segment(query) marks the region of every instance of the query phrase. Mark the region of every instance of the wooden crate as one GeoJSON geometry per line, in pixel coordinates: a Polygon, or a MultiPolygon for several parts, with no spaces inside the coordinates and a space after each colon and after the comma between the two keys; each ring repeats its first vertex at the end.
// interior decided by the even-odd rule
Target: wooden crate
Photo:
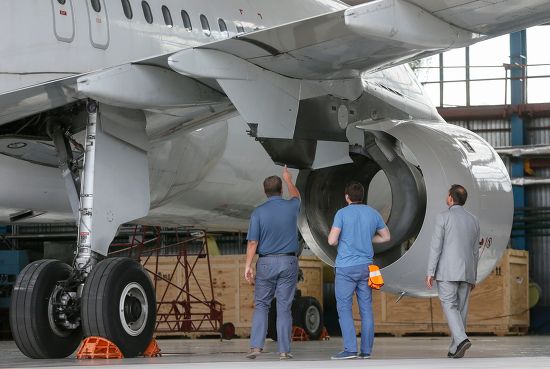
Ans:
{"type": "MultiPolygon", "coordinates": [[[[245,255],[227,255],[225,256],[211,256],[210,260],[212,275],[212,284],[214,292],[214,298],[222,304],[224,318],[224,322],[232,322],[235,326],[237,336],[249,336],[252,319],[252,314],[254,309],[253,286],[248,284],[244,278],[245,260],[245,255]]],[[[315,257],[301,257],[299,263],[304,275],[304,281],[299,283],[298,287],[304,296],[314,296],[322,305],[323,299],[323,276],[322,271],[323,263],[315,257]]],[[[206,259],[201,259],[195,268],[195,273],[202,288],[205,292],[209,291],[208,274],[206,259]]],[[[163,275],[169,277],[174,271],[175,257],[160,257],[159,262],[159,269],[163,275]]],[[[161,281],[158,285],[157,292],[157,300],[160,300],[165,289],[166,283],[161,281]]],[[[197,283],[192,279],[190,289],[193,294],[202,295],[197,283]]],[[[176,279],[180,282],[185,280],[182,267],[175,269],[176,279]]],[[[167,295],[171,298],[175,298],[177,294],[174,288],[169,288],[167,295]]],[[[145,266],[152,267],[151,262],[145,266]]]]}
{"type": "MultiPolygon", "coordinates": [[[[472,333],[504,335],[515,334],[526,334],[529,325],[528,290],[528,252],[507,249],[499,264],[487,278],[475,288],[471,295],[469,309],[467,331],[472,333]]],[[[449,334],[448,327],[438,298],[420,298],[404,297],[396,304],[397,295],[375,291],[373,295],[373,308],[376,333],[400,336],[410,334],[449,334]]],[[[354,318],[357,322],[355,327],[359,329],[359,316],[356,304],[354,304],[354,318]]]]}

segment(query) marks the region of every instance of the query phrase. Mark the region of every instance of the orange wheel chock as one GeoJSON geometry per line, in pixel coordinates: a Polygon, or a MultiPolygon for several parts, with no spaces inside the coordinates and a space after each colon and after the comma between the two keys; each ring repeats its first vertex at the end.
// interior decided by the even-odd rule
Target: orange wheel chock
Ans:
{"type": "Polygon", "coordinates": [[[295,341],[309,341],[309,337],[308,335],[303,328],[297,326],[293,326],[292,335],[292,340],[295,341]]]}
{"type": "Polygon", "coordinates": [[[321,334],[319,338],[319,340],[330,340],[330,335],[329,335],[327,330],[324,326],[321,334]]]}
{"type": "Polygon", "coordinates": [[[153,338],[145,350],[143,354],[144,357],[160,357],[161,355],[161,351],[155,338],[153,338]]]}
{"type": "Polygon", "coordinates": [[[112,342],[104,338],[96,336],[92,336],[83,340],[78,351],[77,356],[76,354],[77,359],[119,359],[124,358],[123,354],[117,346],[112,342]]]}

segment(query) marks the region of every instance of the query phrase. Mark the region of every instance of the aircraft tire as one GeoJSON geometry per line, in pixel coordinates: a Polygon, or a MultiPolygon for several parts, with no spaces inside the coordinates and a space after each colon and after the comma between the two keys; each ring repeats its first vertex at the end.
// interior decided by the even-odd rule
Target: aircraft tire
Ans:
{"type": "Polygon", "coordinates": [[[98,336],[108,339],[118,346],[125,358],[129,358],[141,355],[152,340],[156,317],[156,309],[155,292],[151,281],[143,267],[137,262],[129,258],[109,258],[98,263],[88,276],[82,292],[82,323],[85,336],[98,336]]]}
{"type": "Polygon", "coordinates": [[[323,317],[322,308],[316,298],[307,296],[305,297],[301,297],[296,300],[293,307],[293,312],[294,324],[304,329],[308,335],[310,340],[318,340],[322,333],[323,329],[323,317]]]}
{"type": "MultiPolygon", "coordinates": [[[[323,313],[319,302],[314,297],[298,295],[293,301],[292,308],[293,326],[297,326],[303,328],[311,340],[317,340],[321,336],[323,329],[323,313]]],[[[278,340],[276,325],[277,314],[276,311],[276,299],[273,299],[268,315],[268,327],[266,337],[276,341],[278,340]]]]}
{"type": "Polygon", "coordinates": [[[58,281],[69,279],[72,270],[70,266],[57,260],[44,259],[32,262],[23,269],[18,276],[11,295],[10,316],[10,325],[12,334],[17,346],[24,355],[36,359],[63,358],[72,354],[78,346],[82,337],[81,327],[73,330],[65,330],[55,323],[51,313],[51,297],[58,281]]]}

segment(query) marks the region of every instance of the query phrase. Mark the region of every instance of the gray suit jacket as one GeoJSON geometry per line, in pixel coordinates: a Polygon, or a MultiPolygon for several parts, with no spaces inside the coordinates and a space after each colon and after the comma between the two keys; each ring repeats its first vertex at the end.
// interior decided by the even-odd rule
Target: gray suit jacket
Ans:
{"type": "Polygon", "coordinates": [[[477,276],[477,267],[479,256],[479,238],[480,234],[479,223],[476,217],[467,211],[460,205],[455,205],[437,216],[435,228],[431,244],[427,273],[428,276],[435,276],[435,279],[441,281],[462,281],[475,284],[477,276]]]}

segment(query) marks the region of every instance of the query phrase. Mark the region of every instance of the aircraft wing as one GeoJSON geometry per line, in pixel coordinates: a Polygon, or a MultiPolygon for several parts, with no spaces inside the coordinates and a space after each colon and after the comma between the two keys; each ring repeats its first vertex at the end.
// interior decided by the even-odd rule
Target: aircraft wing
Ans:
{"type": "Polygon", "coordinates": [[[183,107],[196,107],[204,105],[222,103],[228,99],[215,89],[218,87],[213,80],[200,81],[195,78],[190,78],[175,72],[168,67],[167,58],[174,53],[170,53],[99,70],[66,77],[3,93],[0,93],[0,125],[42,112],[54,109],[87,97],[111,105],[128,108],[158,111],[166,111],[183,107]]]}
{"type": "MultiPolygon", "coordinates": [[[[306,79],[337,79],[354,77],[365,71],[380,69],[453,48],[464,47],[484,39],[508,33],[546,22],[550,19],[550,2],[543,0],[496,0],[492,1],[482,0],[475,1],[467,0],[441,1],[435,0],[377,0],[334,12],[204,45],[196,48],[202,50],[214,50],[230,54],[265,69],[288,77],[306,79]]],[[[181,65],[175,56],[173,65],[177,70],[181,65]]],[[[183,54],[181,58],[190,56],[188,52],[183,54]]]]}
{"type": "Polygon", "coordinates": [[[40,84],[25,88],[0,94],[0,125],[9,122],[44,111],[59,107],[71,102],[77,100],[75,88],[77,76],[72,76],[40,84]]]}
{"type": "MultiPolygon", "coordinates": [[[[481,40],[550,21],[550,2],[543,0],[456,0],[443,2],[436,0],[375,0],[345,9],[215,42],[198,47],[143,59],[121,66],[47,82],[15,91],[0,94],[0,124],[64,105],[87,96],[100,100],[106,89],[120,86],[119,80],[106,86],[104,76],[115,68],[127,68],[123,71],[128,78],[123,82],[156,81],[165,83],[167,79],[181,82],[187,87],[176,86],[165,94],[170,96],[196,89],[196,85],[189,79],[202,82],[200,88],[207,97],[192,97],[190,104],[219,101],[220,96],[210,96],[221,84],[220,80],[263,78],[284,90],[293,97],[301,87],[280,82],[284,79],[325,80],[355,79],[362,73],[386,68],[452,48],[467,46],[481,40]],[[162,74],[162,69],[169,70],[168,66],[190,78],[172,78],[162,74]],[[92,86],[93,78],[86,81],[87,85],[78,86],[78,82],[91,76],[105,84],[92,86]],[[259,76],[250,65],[273,74],[259,76]],[[210,86],[214,91],[203,90],[203,86],[210,86]],[[130,68],[141,64],[143,68],[130,68]]],[[[320,87],[327,93],[351,99],[357,98],[360,88],[357,83],[345,82],[320,87]]],[[[236,101],[241,99],[226,83],[224,91],[239,110],[244,107],[236,101]]],[[[117,101],[118,106],[125,105],[127,101],[117,101]]],[[[246,99],[252,90],[241,95],[246,99]]],[[[280,138],[290,135],[277,133],[280,138]]],[[[168,101],[165,105],[170,106],[174,101],[168,101]]]]}
{"type": "MultiPolygon", "coordinates": [[[[550,2],[542,0],[522,1],[518,0],[478,1],[455,0],[451,1],[434,1],[377,0],[333,12],[177,52],[169,58],[168,63],[172,69],[186,76],[216,80],[243,117],[253,128],[254,135],[259,138],[288,139],[312,139],[295,135],[300,109],[305,109],[301,101],[327,95],[339,98],[343,101],[355,101],[362,95],[365,88],[360,76],[401,64],[413,59],[472,44],[481,40],[550,20],[550,2]]],[[[407,77],[402,81],[395,81],[409,89],[418,84],[403,71],[396,78],[407,77]]],[[[407,113],[423,119],[438,120],[437,113],[430,112],[423,116],[407,113]]],[[[369,117],[356,114],[353,118],[358,121],[369,117]]],[[[342,143],[338,156],[345,151],[342,143]]],[[[350,111],[357,111],[353,106],[347,106],[350,111]]],[[[379,75],[379,80],[385,80],[385,75],[379,75]]]]}

